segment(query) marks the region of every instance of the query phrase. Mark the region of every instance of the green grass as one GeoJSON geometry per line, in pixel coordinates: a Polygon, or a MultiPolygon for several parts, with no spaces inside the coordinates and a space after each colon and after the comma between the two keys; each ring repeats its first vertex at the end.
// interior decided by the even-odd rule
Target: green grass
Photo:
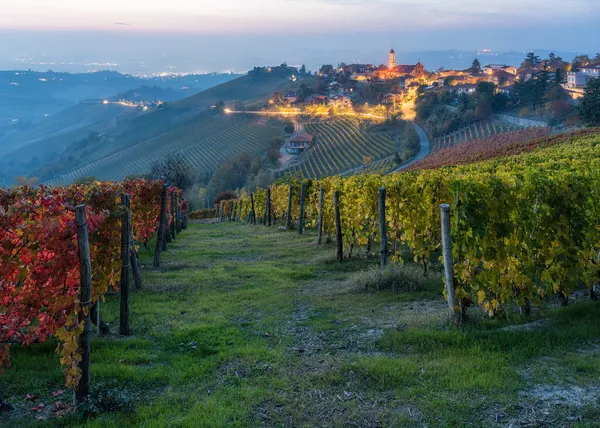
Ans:
{"type": "MultiPolygon", "coordinates": [[[[118,297],[112,294],[102,306],[103,317],[111,324],[112,335],[92,339],[92,375],[94,413],[86,419],[76,413],[57,419],[47,411],[37,414],[29,410],[36,404],[71,400],[70,394],[52,398],[50,392],[61,389],[64,381],[52,342],[11,351],[13,367],[0,376],[4,396],[16,409],[0,415],[0,425],[27,426],[41,423],[35,416],[49,417],[43,424],[104,427],[141,426],[345,426],[431,426],[536,424],[562,426],[575,423],[592,426],[599,419],[600,369],[600,304],[585,301],[561,309],[548,304],[528,320],[511,313],[489,320],[474,310],[469,324],[459,328],[449,324],[439,274],[432,274],[419,292],[361,291],[347,278],[378,263],[375,259],[358,258],[341,264],[335,263],[333,246],[317,247],[311,230],[302,236],[273,228],[235,223],[191,225],[169,248],[158,271],[143,268],[144,289],[131,295],[132,338],[118,337],[118,297]],[[32,403],[23,400],[25,394],[38,395],[32,403]]],[[[141,260],[143,265],[151,264],[151,253],[142,249],[141,260]]]]}

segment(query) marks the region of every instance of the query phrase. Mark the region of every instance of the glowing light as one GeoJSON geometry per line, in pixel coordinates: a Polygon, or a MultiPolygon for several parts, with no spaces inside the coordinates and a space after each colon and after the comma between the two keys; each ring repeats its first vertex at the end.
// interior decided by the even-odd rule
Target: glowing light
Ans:
{"type": "Polygon", "coordinates": [[[104,104],[109,104],[109,101],[108,100],[104,100],[103,103],[104,104]]]}
{"type": "Polygon", "coordinates": [[[224,111],[224,113],[229,114],[233,111],[232,110],[228,108],[225,108],[224,111]]]}

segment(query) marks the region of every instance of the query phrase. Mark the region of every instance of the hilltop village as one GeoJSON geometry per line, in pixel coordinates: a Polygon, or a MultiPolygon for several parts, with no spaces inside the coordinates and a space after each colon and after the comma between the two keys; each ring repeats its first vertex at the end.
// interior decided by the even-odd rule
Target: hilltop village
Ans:
{"type": "Polygon", "coordinates": [[[530,52],[518,67],[505,64],[483,64],[476,57],[469,68],[448,70],[441,68],[431,72],[419,61],[415,64],[397,64],[395,51],[391,48],[386,65],[356,64],[323,65],[315,74],[307,73],[304,66],[299,69],[283,65],[266,69],[256,69],[252,72],[291,73],[292,77],[312,75],[314,82],[302,84],[299,90],[283,93],[274,93],[269,102],[273,109],[298,108],[304,109],[317,106],[339,109],[385,106],[387,111],[395,111],[407,118],[413,119],[416,99],[434,94],[445,104],[467,111],[469,103],[479,104],[474,98],[479,91],[489,95],[479,110],[480,118],[485,119],[493,113],[508,111],[523,117],[536,117],[555,125],[574,122],[574,107],[583,95],[586,84],[592,79],[600,76],[600,58],[577,57],[570,63],[553,54],[543,59],[530,52]]]}

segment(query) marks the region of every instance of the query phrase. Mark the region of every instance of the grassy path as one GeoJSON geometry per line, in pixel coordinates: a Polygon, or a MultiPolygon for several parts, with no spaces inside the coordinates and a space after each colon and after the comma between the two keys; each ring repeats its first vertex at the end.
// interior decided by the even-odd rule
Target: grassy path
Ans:
{"type": "MultiPolygon", "coordinates": [[[[15,410],[0,414],[0,424],[37,425],[36,416],[60,426],[191,426],[436,426],[443,425],[506,426],[517,424],[561,426],[600,420],[600,303],[581,302],[562,309],[548,307],[528,320],[513,315],[490,321],[475,314],[472,323],[460,329],[448,325],[440,278],[435,274],[423,291],[399,293],[385,292],[365,293],[346,281],[350,273],[378,263],[374,260],[361,259],[339,265],[333,261],[334,247],[317,247],[310,232],[302,236],[272,228],[232,223],[192,225],[170,247],[160,272],[143,269],[144,289],[132,295],[132,338],[117,337],[118,296],[108,296],[102,314],[111,324],[112,336],[92,339],[93,415],[87,421],[74,414],[57,419],[51,415],[54,401],[70,401],[70,396],[52,397],[51,392],[61,388],[63,380],[53,342],[13,351],[13,368],[0,376],[0,385],[15,410]],[[48,409],[37,414],[30,409],[41,401],[48,409]],[[25,394],[37,395],[36,401],[23,401],[25,394]]],[[[151,253],[141,252],[142,264],[151,263],[151,253]]]]}

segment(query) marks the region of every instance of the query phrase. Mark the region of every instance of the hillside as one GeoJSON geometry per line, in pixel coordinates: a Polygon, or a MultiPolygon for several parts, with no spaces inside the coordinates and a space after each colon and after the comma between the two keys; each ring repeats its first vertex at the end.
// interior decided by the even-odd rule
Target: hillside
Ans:
{"type": "Polygon", "coordinates": [[[72,73],[48,71],[42,72],[27,70],[15,70],[11,71],[0,71],[0,131],[22,123],[35,123],[44,118],[46,114],[52,115],[81,101],[95,99],[101,99],[144,86],[155,86],[168,91],[171,97],[180,99],[238,77],[238,75],[212,73],[199,75],[141,77],[109,71],[103,71],[84,73],[72,73]]]}
{"type": "Polygon", "coordinates": [[[517,155],[545,147],[569,142],[574,138],[588,136],[598,136],[600,130],[592,128],[561,134],[551,135],[551,128],[533,127],[498,134],[460,144],[446,148],[435,150],[426,157],[407,168],[409,170],[430,169],[479,162],[505,156],[517,155]]]}
{"type": "MultiPolygon", "coordinates": [[[[55,148],[50,158],[46,157],[41,161],[30,162],[31,155],[15,152],[11,162],[17,164],[18,168],[7,169],[4,180],[9,183],[15,175],[35,175],[46,181],[57,183],[92,172],[100,178],[118,179],[130,174],[147,172],[146,168],[154,161],[161,158],[168,151],[188,150],[194,167],[212,169],[230,155],[248,150],[252,152],[260,151],[274,135],[279,135],[279,131],[266,127],[263,133],[256,131],[261,125],[243,128],[244,121],[235,124],[228,134],[225,130],[227,121],[215,120],[215,113],[210,111],[210,107],[221,101],[228,103],[241,103],[247,106],[260,105],[274,91],[297,87],[301,81],[293,83],[284,76],[242,76],[182,100],[168,103],[157,109],[141,112],[130,108],[120,115],[114,114],[110,122],[81,127],[78,133],[63,132],[64,139],[57,148],[55,136],[37,141],[24,147],[32,154],[38,144],[55,148]],[[218,152],[217,156],[207,155],[205,160],[197,159],[201,147],[207,147],[218,152]],[[247,131],[249,136],[240,140],[227,142],[226,138],[238,138],[247,131]],[[101,134],[90,145],[88,136],[95,134],[101,134]],[[114,163],[114,168],[107,170],[106,166],[114,163]],[[215,141],[209,139],[217,134],[215,141]],[[69,152],[62,151],[69,146],[69,152]]],[[[51,131],[55,128],[69,130],[68,120],[55,120],[44,129],[51,131]]],[[[83,112],[70,112],[71,117],[85,116],[83,112]]],[[[79,111],[98,107],[78,107],[79,111]]]]}
{"type": "Polygon", "coordinates": [[[181,153],[196,172],[209,172],[214,170],[219,164],[240,153],[258,153],[266,150],[271,139],[283,134],[282,126],[270,125],[254,118],[222,116],[210,116],[198,119],[167,132],[93,161],[84,166],[71,171],[49,182],[53,184],[69,183],[81,176],[93,176],[102,180],[120,180],[129,175],[147,173],[154,161],[162,159],[166,154],[177,152],[181,153]]]}
{"type": "Polygon", "coordinates": [[[355,119],[346,118],[328,120],[320,122],[309,122],[304,125],[305,131],[312,134],[316,139],[312,147],[300,156],[299,163],[286,171],[294,174],[300,171],[306,178],[318,178],[324,176],[338,174],[356,168],[362,167],[367,159],[376,160],[393,154],[396,150],[397,145],[391,133],[385,132],[370,132],[355,119]]]}

